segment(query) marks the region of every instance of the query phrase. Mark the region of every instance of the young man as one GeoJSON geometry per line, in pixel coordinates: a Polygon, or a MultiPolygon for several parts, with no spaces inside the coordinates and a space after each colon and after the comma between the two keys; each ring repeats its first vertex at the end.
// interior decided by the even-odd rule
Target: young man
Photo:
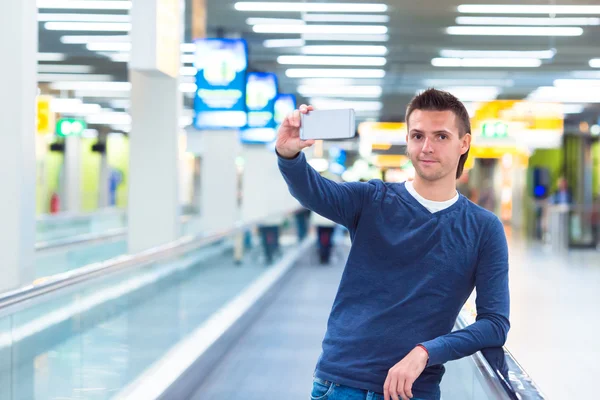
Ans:
{"type": "Polygon", "coordinates": [[[416,170],[415,181],[405,183],[385,183],[378,181],[337,184],[322,177],[308,165],[302,150],[315,142],[299,140],[300,113],[309,113],[313,107],[302,106],[285,120],[280,129],[276,145],[280,169],[292,195],[306,207],[348,228],[352,239],[352,246],[328,323],[321,356],[316,367],[311,398],[320,400],[373,399],[417,399],[436,400],[440,398],[440,383],[446,362],[468,356],[484,348],[503,346],[509,329],[508,253],[503,226],[497,217],[467,200],[456,192],[456,180],[461,174],[468,155],[471,138],[469,117],[464,105],[449,93],[431,89],[413,98],[407,110],[408,133],[407,140],[408,154],[416,170]],[[477,321],[465,329],[451,333],[459,311],[475,287],[477,291],[477,321]]]}

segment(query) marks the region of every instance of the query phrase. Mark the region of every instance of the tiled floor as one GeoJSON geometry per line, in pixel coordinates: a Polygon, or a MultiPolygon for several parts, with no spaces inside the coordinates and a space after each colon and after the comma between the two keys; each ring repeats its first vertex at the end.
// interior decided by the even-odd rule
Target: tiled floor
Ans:
{"type": "Polygon", "coordinates": [[[600,364],[596,361],[600,351],[598,336],[600,329],[600,252],[594,250],[561,252],[539,245],[511,239],[511,263],[510,282],[512,302],[511,311],[511,327],[507,347],[539,386],[549,399],[598,399],[597,380],[600,375],[600,364]]]}

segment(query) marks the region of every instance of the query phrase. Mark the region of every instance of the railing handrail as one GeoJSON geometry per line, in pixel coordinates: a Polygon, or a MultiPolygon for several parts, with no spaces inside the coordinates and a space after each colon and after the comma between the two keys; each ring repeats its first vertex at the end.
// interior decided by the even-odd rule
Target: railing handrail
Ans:
{"type": "Polygon", "coordinates": [[[194,235],[187,235],[169,243],[132,255],[122,255],[110,260],[96,263],[39,280],[35,283],[0,295],[0,311],[7,308],[42,295],[84,282],[99,276],[102,276],[129,268],[141,267],[149,263],[175,257],[189,252],[195,249],[209,245],[240,231],[253,227],[265,219],[276,216],[288,216],[300,209],[296,207],[291,210],[264,217],[248,222],[238,222],[232,228],[208,234],[194,235]]]}
{"type": "MultiPolygon", "coordinates": [[[[480,361],[484,358],[486,364],[490,368],[483,368],[479,370],[486,375],[490,382],[496,382],[500,383],[506,393],[514,400],[543,400],[545,398],[541,391],[535,384],[527,373],[515,359],[505,346],[499,348],[485,349],[475,354],[476,359],[480,361]],[[495,367],[492,358],[492,353],[500,353],[505,363],[505,374],[499,368],[495,367]]],[[[459,329],[463,329],[470,324],[466,319],[462,310],[457,319],[456,324],[459,329]]]]}
{"type": "Polygon", "coordinates": [[[95,216],[109,215],[113,215],[117,216],[126,214],[126,209],[122,208],[112,207],[106,207],[94,211],[86,212],[62,212],[55,214],[44,214],[36,216],[36,222],[59,222],[69,220],[77,220],[93,218],[95,216]]]}
{"type": "Polygon", "coordinates": [[[59,239],[37,242],[35,245],[36,252],[39,252],[52,250],[56,250],[67,247],[84,244],[89,245],[95,243],[105,242],[106,241],[119,238],[123,238],[127,233],[127,228],[116,228],[97,233],[83,234],[59,239]]]}

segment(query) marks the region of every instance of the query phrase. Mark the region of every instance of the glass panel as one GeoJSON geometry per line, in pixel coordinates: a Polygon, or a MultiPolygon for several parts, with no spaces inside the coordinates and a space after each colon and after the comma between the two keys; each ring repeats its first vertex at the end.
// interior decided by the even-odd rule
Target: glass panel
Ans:
{"type": "Polygon", "coordinates": [[[11,321],[9,316],[4,318],[0,318],[0,399],[12,399],[11,388],[12,388],[11,381],[11,362],[12,364],[11,347],[12,342],[11,335],[11,321]]]}

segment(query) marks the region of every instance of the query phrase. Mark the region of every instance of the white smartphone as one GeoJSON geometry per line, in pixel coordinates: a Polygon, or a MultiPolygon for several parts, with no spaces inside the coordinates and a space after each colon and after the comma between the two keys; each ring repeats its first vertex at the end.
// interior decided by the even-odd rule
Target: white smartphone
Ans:
{"type": "Polygon", "coordinates": [[[319,110],[311,111],[307,114],[301,114],[300,139],[307,140],[313,139],[318,140],[324,140],[347,139],[352,138],[356,135],[355,118],[355,111],[352,109],[337,109],[335,110],[319,110]]]}

